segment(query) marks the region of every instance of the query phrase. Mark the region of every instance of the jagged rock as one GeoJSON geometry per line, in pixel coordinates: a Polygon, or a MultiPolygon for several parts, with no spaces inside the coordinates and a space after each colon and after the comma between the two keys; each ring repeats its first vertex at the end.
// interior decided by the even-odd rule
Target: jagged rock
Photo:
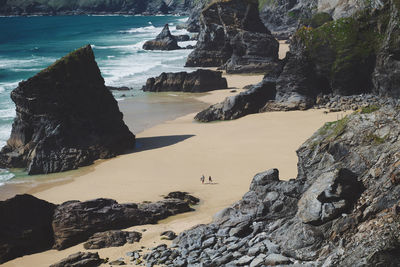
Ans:
{"type": "Polygon", "coordinates": [[[197,114],[195,117],[195,119],[202,122],[206,122],[218,120],[230,120],[239,118],[249,114],[256,113],[264,106],[267,101],[275,98],[275,82],[265,79],[262,82],[254,86],[250,89],[237,95],[227,97],[224,102],[213,105],[197,114]]]}
{"type": "Polygon", "coordinates": [[[292,263],[290,259],[282,255],[278,254],[269,254],[264,260],[264,264],[268,265],[269,266],[286,265],[290,264],[292,263]]]}
{"type": "Polygon", "coordinates": [[[18,195],[5,201],[0,201],[0,264],[24,255],[41,252],[51,248],[54,242],[52,226],[51,225],[52,217],[56,206],[48,202],[36,198],[30,195],[18,195]]]}
{"type": "Polygon", "coordinates": [[[166,196],[163,198],[168,199],[178,199],[186,201],[187,203],[191,205],[195,205],[199,203],[200,199],[191,195],[190,194],[186,192],[174,191],[175,192],[171,192],[166,196]]]}
{"type": "Polygon", "coordinates": [[[199,32],[200,30],[200,18],[199,20],[202,10],[212,1],[210,0],[196,0],[198,1],[193,1],[195,2],[195,6],[192,8],[187,22],[186,23],[186,29],[190,32],[199,32]]]}
{"type": "Polygon", "coordinates": [[[105,260],[100,258],[97,252],[96,253],[86,252],[78,252],[68,256],[67,258],[63,259],[57,263],[50,265],[50,267],[94,267],[99,266],[106,261],[103,261],[105,260]]]}
{"type": "Polygon", "coordinates": [[[325,173],[319,177],[317,179],[303,195],[298,204],[298,216],[304,223],[308,223],[316,225],[324,223],[338,217],[343,213],[348,211],[357,199],[364,189],[362,183],[358,182],[355,174],[345,168],[331,172],[325,173]]]}
{"type": "Polygon", "coordinates": [[[143,49],[148,50],[173,50],[182,49],[178,46],[176,38],[170,33],[170,32],[168,24],[166,24],[160,34],[153,40],[146,41],[144,45],[143,44],[143,49]]]}
{"type": "Polygon", "coordinates": [[[68,201],[58,206],[55,211],[52,224],[53,226],[55,243],[54,248],[61,250],[87,240],[92,235],[99,232],[116,229],[121,229],[137,225],[154,223],[169,216],[185,212],[192,210],[185,201],[174,199],[168,199],[153,203],[149,203],[137,204],[133,203],[125,204],[118,204],[115,200],[109,199],[96,199],[84,202],[76,201],[68,201]]]}
{"type": "Polygon", "coordinates": [[[228,72],[266,72],[276,66],[278,57],[278,42],[273,38],[268,30],[262,23],[259,17],[258,10],[258,1],[252,0],[230,0],[228,1],[214,1],[202,11],[200,18],[200,32],[198,42],[196,48],[188,57],[186,64],[189,67],[218,67],[224,65],[223,68],[228,72]]]}
{"type": "Polygon", "coordinates": [[[132,231],[132,232],[117,230],[113,230],[111,231],[101,232],[93,234],[83,245],[85,249],[97,249],[111,247],[115,247],[122,246],[127,243],[139,242],[142,236],[142,234],[138,232],[132,231]]]}
{"type": "Polygon", "coordinates": [[[141,89],[144,91],[158,92],[167,91],[199,92],[203,92],[218,89],[227,89],[227,83],[226,78],[222,78],[222,72],[218,71],[199,69],[195,71],[190,73],[185,72],[171,73],[163,73],[157,77],[148,79],[145,86],[141,89]]]}
{"type": "Polygon", "coordinates": [[[20,82],[18,87],[12,91],[11,96],[16,105],[17,116],[14,121],[11,135],[6,146],[0,151],[0,166],[10,168],[26,168],[29,174],[52,173],[75,169],[81,166],[92,164],[95,159],[113,157],[133,148],[135,141],[135,137],[122,120],[123,116],[119,109],[116,101],[104,84],[91,47],[89,45],[75,51],[64,57],[26,81],[20,82]]]}

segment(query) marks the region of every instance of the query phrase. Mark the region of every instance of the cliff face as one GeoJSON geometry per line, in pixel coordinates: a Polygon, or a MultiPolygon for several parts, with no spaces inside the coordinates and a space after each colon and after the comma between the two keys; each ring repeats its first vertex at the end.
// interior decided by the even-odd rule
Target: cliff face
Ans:
{"type": "Polygon", "coordinates": [[[304,264],[308,266],[398,266],[400,226],[400,141],[399,137],[400,125],[399,106],[388,106],[375,111],[369,108],[338,121],[326,124],[298,149],[298,175],[296,179],[280,180],[278,170],[274,169],[258,174],[254,177],[249,190],[242,199],[231,206],[215,214],[213,222],[206,225],[199,225],[182,233],[174,240],[174,244],[165,255],[172,255],[168,257],[160,257],[158,251],[154,250],[144,257],[150,262],[172,266],[200,265],[207,266],[274,266],[278,265],[297,266],[304,264]]]}
{"type": "Polygon", "coordinates": [[[200,19],[201,24],[199,38],[196,48],[188,57],[186,64],[189,67],[221,67],[229,72],[266,72],[275,67],[278,57],[278,43],[272,36],[269,31],[260,20],[258,10],[258,2],[255,0],[230,0],[228,1],[215,1],[203,10],[200,19]]]}
{"type": "Polygon", "coordinates": [[[17,88],[12,91],[11,98],[15,102],[17,115],[14,121],[11,135],[6,146],[0,151],[0,163],[2,167],[26,168],[29,174],[49,173],[69,170],[90,164],[96,159],[113,157],[133,147],[135,142],[135,138],[123,121],[116,100],[105,86],[90,46],[86,46],[73,52],[26,81],[21,82],[17,88]]]}
{"type": "Polygon", "coordinates": [[[71,1],[65,0],[57,0],[53,1],[49,0],[4,0],[0,2],[0,15],[21,15],[44,14],[89,14],[106,13],[135,14],[143,14],[172,13],[176,14],[181,13],[187,13],[191,10],[195,3],[195,1],[187,0],[119,0],[112,1],[106,0],[75,0],[71,1]]]}

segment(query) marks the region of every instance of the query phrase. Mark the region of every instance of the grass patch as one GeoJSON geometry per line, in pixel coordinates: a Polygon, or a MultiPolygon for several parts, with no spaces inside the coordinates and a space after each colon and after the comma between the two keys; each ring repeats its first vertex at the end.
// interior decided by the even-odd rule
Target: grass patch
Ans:
{"type": "Polygon", "coordinates": [[[366,141],[370,143],[372,142],[373,144],[377,145],[385,143],[388,137],[388,134],[383,137],[380,137],[374,134],[371,133],[366,136],[366,141]]]}
{"type": "Polygon", "coordinates": [[[370,106],[364,107],[362,108],[360,112],[362,114],[369,114],[376,111],[380,109],[380,106],[376,105],[368,105],[370,106]]]}

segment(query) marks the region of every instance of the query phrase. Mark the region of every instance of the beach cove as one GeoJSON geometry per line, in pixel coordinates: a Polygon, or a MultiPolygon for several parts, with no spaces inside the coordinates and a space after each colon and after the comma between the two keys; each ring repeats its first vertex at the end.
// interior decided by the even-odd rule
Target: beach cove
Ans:
{"type": "MultiPolygon", "coordinates": [[[[240,199],[247,190],[253,175],[271,168],[279,168],[281,179],[295,178],[297,174],[297,157],[295,151],[308,137],[326,122],[335,120],[340,116],[336,113],[325,114],[322,110],[313,109],[308,111],[276,112],[249,115],[237,120],[204,124],[195,122],[193,113],[156,125],[137,134],[137,148],[135,152],[112,159],[99,161],[77,177],[69,179],[59,184],[47,184],[33,188],[28,192],[39,198],[58,204],[71,199],[86,200],[101,197],[114,199],[121,203],[159,200],[162,196],[172,191],[186,191],[201,199],[200,205],[194,207],[195,211],[171,217],[154,225],[145,225],[133,227],[128,229],[139,231],[146,229],[140,242],[119,247],[99,250],[100,257],[112,259],[126,257],[125,253],[141,247],[153,247],[158,244],[171,242],[160,239],[160,233],[166,230],[171,230],[179,233],[198,224],[209,223],[215,213],[240,199]],[[214,180],[213,184],[201,184],[200,177],[203,173],[207,178],[210,174],[214,180]]],[[[4,264],[4,266],[46,266],[82,249],[81,244],[61,251],[51,250],[15,259],[4,264]]],[[[239,88],[261,81],[262,76],[227,75],[229,88],[239,88]]],[[[229,89],[216,91],[196,96],[197,100],[209,104],[220,102],[227,96],[236,94],[244,89],[233,92],[229,89]]],[[[135,123],[129,115],[129,108],[120,103],[127,126],[135,123]]]]}

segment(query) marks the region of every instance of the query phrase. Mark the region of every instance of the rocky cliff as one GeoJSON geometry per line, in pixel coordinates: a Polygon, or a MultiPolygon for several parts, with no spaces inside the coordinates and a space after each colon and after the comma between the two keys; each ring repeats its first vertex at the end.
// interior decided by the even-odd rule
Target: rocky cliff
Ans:
{"type": "Polygon", "coordinates": [[[196,1],[188,0],[117,0],[113,1],[103,0],[76,0],[72,1],[64,0],[4,0],[0,2],[0,15],[58,15],[89,14],[145,14],[149,15],[160,14],[187,14],[197,5],[196,1]]]}
{"type": "Polygon", "coordinates": [[[260,72],[265,73],[276,67],[278,60],[278,43],[260,20],[258,10],[258,2],[255,0],[230,0],[228,1],[216,1],[207,6],[202,12],[200,18],[200,32],[197,45],[195,49],[188,57],[186,64],[189,67],[220,67],[230,73],[247,72],[260,72]]]}
{"type": "MultiPolygon", "coordinates": [[[[274,73],[270,72],[265,76],[266,81],[274,80],[276,93],[273,100],[269,97],[263,100],[257,99],[258,104],[264,100],[265,106],[254,113],[264,111],[307,109],[316,105],[318,99],[321,95],[340,96],[348,96],[362,94],[374,94],[382,97],[399,98],[400,92],[399,27],[399,4],[395,1],[389,0],[381,7],[376,9],[368,8],[358,12],[351,16],[334,20],[326,13],[316,14],[294,33],[291,41],[290,52],[283,63],[283,69],[276,68],[274,73]]],[[[203,121],[236,118],[249,113],[236,105],[226,105],[227,99],[224,104],[226,114],[237,114],[241,116],[222,116],[221,111],[214,106],[198,114],[197,119],[203,121]]],[[[253,94],[252,90],[245,94],[253,94]]]]}
{"type": "Polygon", "coordinates": [[[91,164],[96,159],[113,157],[134,147],[135,137],[122,120],[123,116],[119,109],[116,101],[110,92],[105,86],[91,48],[89,45],[71,53],[26,81],[22,81],[17,88],[12,91],[11,96],[16,105],[16,117],[13,124],[11,135],[6,145],[0,152],[0,167],[15,168],[26,168],[29,174],[49,173],[65,171],[91,164]]]}
{"type": "Polygon", "coordinates": [[[298,174],[296,179],[280,180],[278,170],[274,169],[258,174],[254,177],[249,190],[242,199],[215,215],[212,223],[195,227],[180,234],[174,241],[172,246],[161,253],[166,257],[160,257],[159,250],[153,250],[144,257],[148,262],[176,266],[196,265],[209,266],[259,266],[294,265],[304,264],[308,266],[396,266],[400,264],[398,256],[400,232],[400,138],[400,120],[399,106],[388,106],[378,109],[369,107],[333,123],[327,123],[298,149],[298,174]]]}

